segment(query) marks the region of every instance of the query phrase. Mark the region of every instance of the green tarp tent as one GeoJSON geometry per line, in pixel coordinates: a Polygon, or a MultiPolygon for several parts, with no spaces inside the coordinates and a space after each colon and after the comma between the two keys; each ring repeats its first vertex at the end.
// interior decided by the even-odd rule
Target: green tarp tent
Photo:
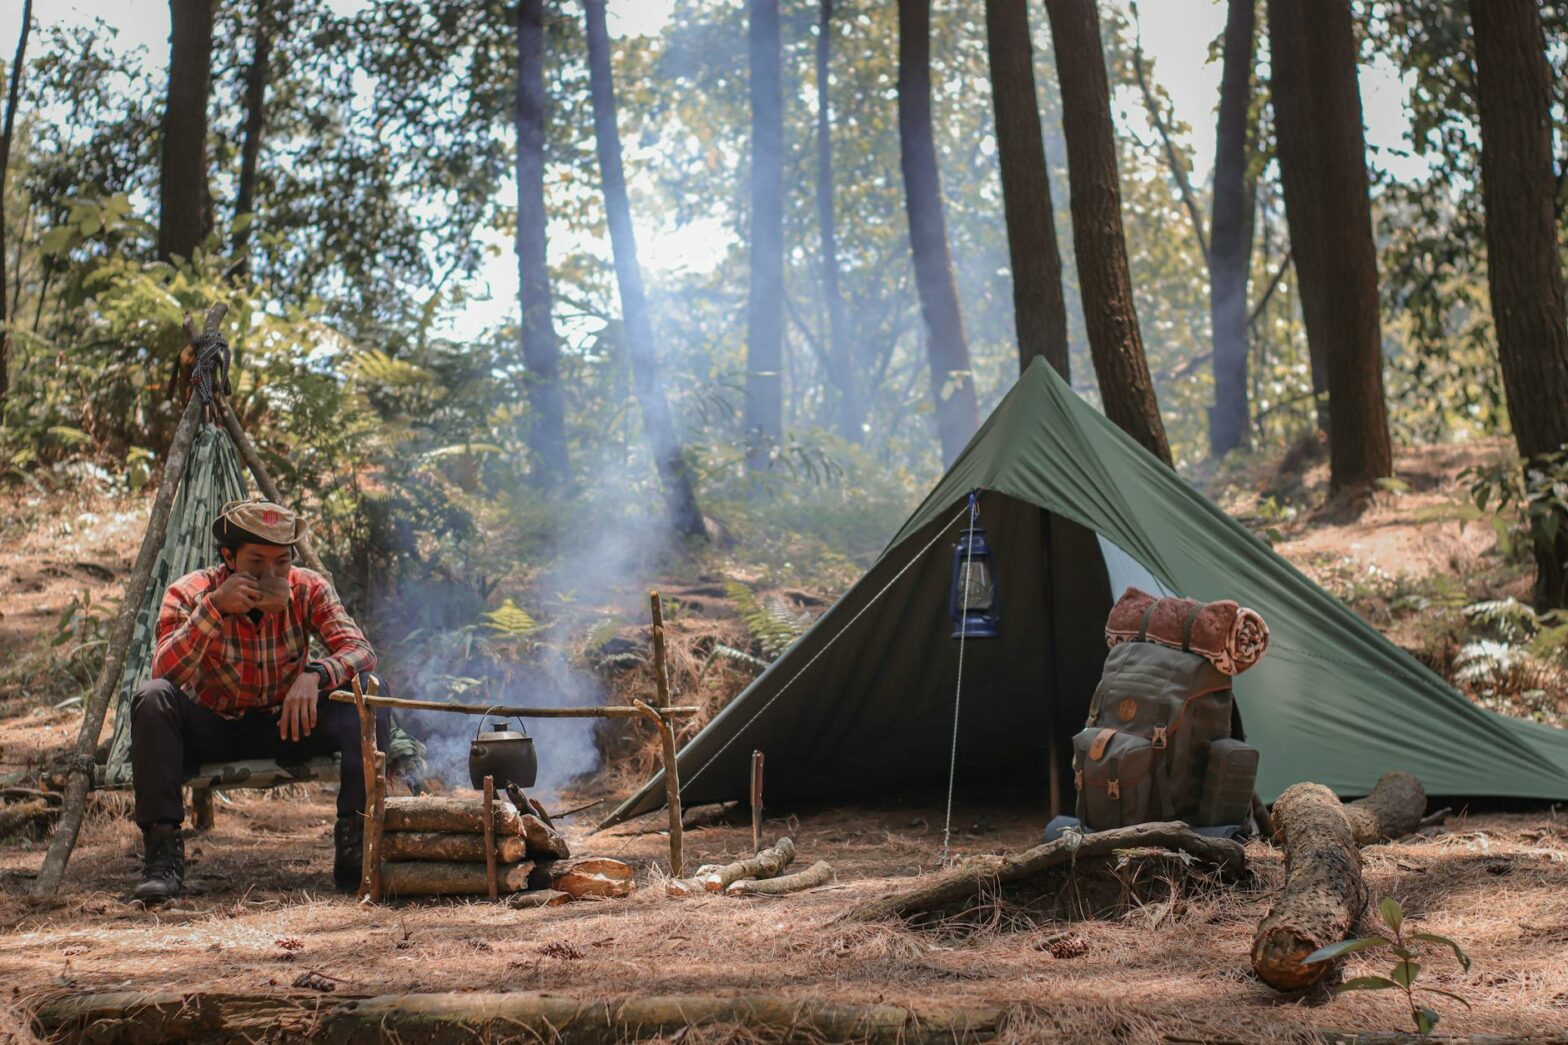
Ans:
{"type": "MultiPolygon", "coordinates": [[[[1389,769],[1409,770],[1435,795],[1568,799],[1568,732],[1480,710],[1290,565],[1078,397],[1043,360],[1035,360],[863,578],[681,750],[678,762],[686,804],[745,797],[752,750],[765,752],[768,799],[874,800],[922,785],[945,786],[953,753],[959,648],[948,613],[952,545],[966,521],[966,497],[975,490],[999,580],[1000,636],[965,642],[956,752],[956,786],[1047,787],[1050,745],[1058,745],[1062,773],[1105,655],[1103,625],[1112,601],[1127,585],[1204,600],[1233,599],[1260,612],[1271,627],[1271,648],[1261,664],[1236,678],[1235,691],[1248,738],[1261,752],[1259,792],[1269,802],[1294,781],[1317,780],[1344,796],[1363,794],[1389,769]]],[[[613,812],[609,824],[657,809],[665,798],[662,774],[613,812]]]]}

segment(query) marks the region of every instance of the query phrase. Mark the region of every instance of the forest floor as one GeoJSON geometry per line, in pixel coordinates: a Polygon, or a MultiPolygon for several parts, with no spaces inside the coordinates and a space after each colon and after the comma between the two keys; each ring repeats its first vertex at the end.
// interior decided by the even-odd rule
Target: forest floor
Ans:
{"type": "MultiPolygon", "coordinates": [[[[1393,993],[1279,995],[1254,979],[1247,960],[1252,934],[1283,874],[1280,852],[1261,842],[1247,846],[1256,885],[1191,893],[1069,928],[1082,945],[1051,949],[1063,928],[993,904],[982,917],[926,928],[832,923],[848,905],[940,864],[940,800],[876,807],[794,810],[766,821],[765,835],[794,838],[801,866],[825,858],[838,874],[832,886],[784,898],[666,898],[662,886],[668,842],[649,818],[595,834],[586,824],[567,829],[575,850],[632,862],[641,888],[632,898],[529,911],[455,902],[361,906],[329,889],[331,788],[303,785],[271,792],[236,792],[218,805],[215,828],[189,839],[188,894],[152,911],[126,901],[137,872],[139,843],[124,794],[97,795],[60,898],[40,906],[26,900],[44,843],[23,836],[0,841],[0,1038],[30,1039],[27,1011],[62,993],[212,991],[307,999],[324,983],[345,996],[440,991],[542,992],[590,999],[687,994],[752,995],[907,1006],[980,1004],[1009,1010],[1002,1039],[1305,1041],[1324,1031],[1405,1030],[1409,1016],[1393,993]]],[[[1322,464],[1260,465],[1215,494],[1298,565],[1441,671],[1460,638],[1462,601],[1527,594],[1518,573],[1497,555],[1495,531],[1466,513],[1459,471],[1500,449],[1484,444],[1402,452],[1397,487],[1380,493],[1356,520],[1322,503],[1322,464]]],[[[1444,833],[1365,850],[1371,894],[1398,896],[1421,929],[1454,937],[1475,961],[1468,972],[1434,961],[1422,981],[1463,996],[1473,1008],[1442,1001],[1444,1033],[1568,1035],[1568,822],[1557,809],[1457,814],[1444,833]]],[[[74,738],[80,710],[52,705],[83,688],[70,659],[96,606],[123,582],[143,519],[141,505],[101,495],[0,494],[0,779],[41,768],[74,738]],[[62,612],[87,604],[58,647],[62,612]]],[[[959,854],[1022,849],[1039,841],[1040,810],[966,802],[954,811],[959,854]]],[[[750,826],[696,810],[685,840],[689,865],[740,856],[750,849],[750,826]]],[[[771,1040],[748,1029],[716,1026],[680,1040],[771,1040]]],[[[1381,965],[1352,958],[1346,975],[1383,972],[1381,965]]],[[[716,627],[701,614],[676,622],[692,629],[716,627]]],[[[1559,717],[1563,691],[1551,691],[1545,710],[1559,717]]]]}

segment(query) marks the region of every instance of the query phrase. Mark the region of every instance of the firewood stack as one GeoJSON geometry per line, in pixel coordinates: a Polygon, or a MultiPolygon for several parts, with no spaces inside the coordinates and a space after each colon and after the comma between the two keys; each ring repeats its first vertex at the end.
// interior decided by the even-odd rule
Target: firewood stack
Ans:
{"type": "Polygon", "coordinates": [[[488,895],[496,899],[505,896],[513,907],[554,906],[577,899],[623,897],[634,891],[633,868],[619,861],[590,857],[573,859],[567,842],[535,803],[526,801],[526,812],[507,800],[496,801],[488,794],[474,797],[415,796],[387,798],[381,837],[383,893],[390,899],[438,895],[488,895]]]}

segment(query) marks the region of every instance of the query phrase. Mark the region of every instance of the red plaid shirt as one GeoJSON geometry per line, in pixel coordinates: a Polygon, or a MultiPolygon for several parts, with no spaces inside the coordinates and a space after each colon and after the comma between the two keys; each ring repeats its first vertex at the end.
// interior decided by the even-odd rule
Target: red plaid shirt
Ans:
{"type": "Polygon", "coordinates": [[[233,572],[226,566],[192,572],[171,584],[164,598],[158,620],[152,675],[175,683],[198,703],[227,717],[279,705],[309,661],[309,638],[314,632],[329,653],[319,663],[325,667],[330,685],[342,685],[358,673],[374,669],[376,655],[326,579],[312,571],[294,566],[290,572],[291,599],[286,612],[265,615],[253,622],[249,613],[224,615],[213,606],[210,594],[233,572]]]}

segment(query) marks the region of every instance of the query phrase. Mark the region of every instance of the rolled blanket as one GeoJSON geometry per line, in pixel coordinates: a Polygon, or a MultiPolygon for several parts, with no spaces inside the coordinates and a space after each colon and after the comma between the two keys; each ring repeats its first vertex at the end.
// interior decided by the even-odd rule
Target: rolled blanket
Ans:
{"type": "Polygon", "coordinates": [[[1130,586],[1112,608],[1106,626],[1107,646],[1139,639],[1145,615],[1152,603],[1153,608],[1143,639],[1176,649],[1183,648],[1186,625],[1196,607],[1188,649],[1210,661],[1218,671],[1232,676],[1248,669],[1264,656],[1268,646],[1269,634],[1267,624],[1258,613],[1229,600],[1201,604],[1191,599],[1156,597],[1130,586]]]}

